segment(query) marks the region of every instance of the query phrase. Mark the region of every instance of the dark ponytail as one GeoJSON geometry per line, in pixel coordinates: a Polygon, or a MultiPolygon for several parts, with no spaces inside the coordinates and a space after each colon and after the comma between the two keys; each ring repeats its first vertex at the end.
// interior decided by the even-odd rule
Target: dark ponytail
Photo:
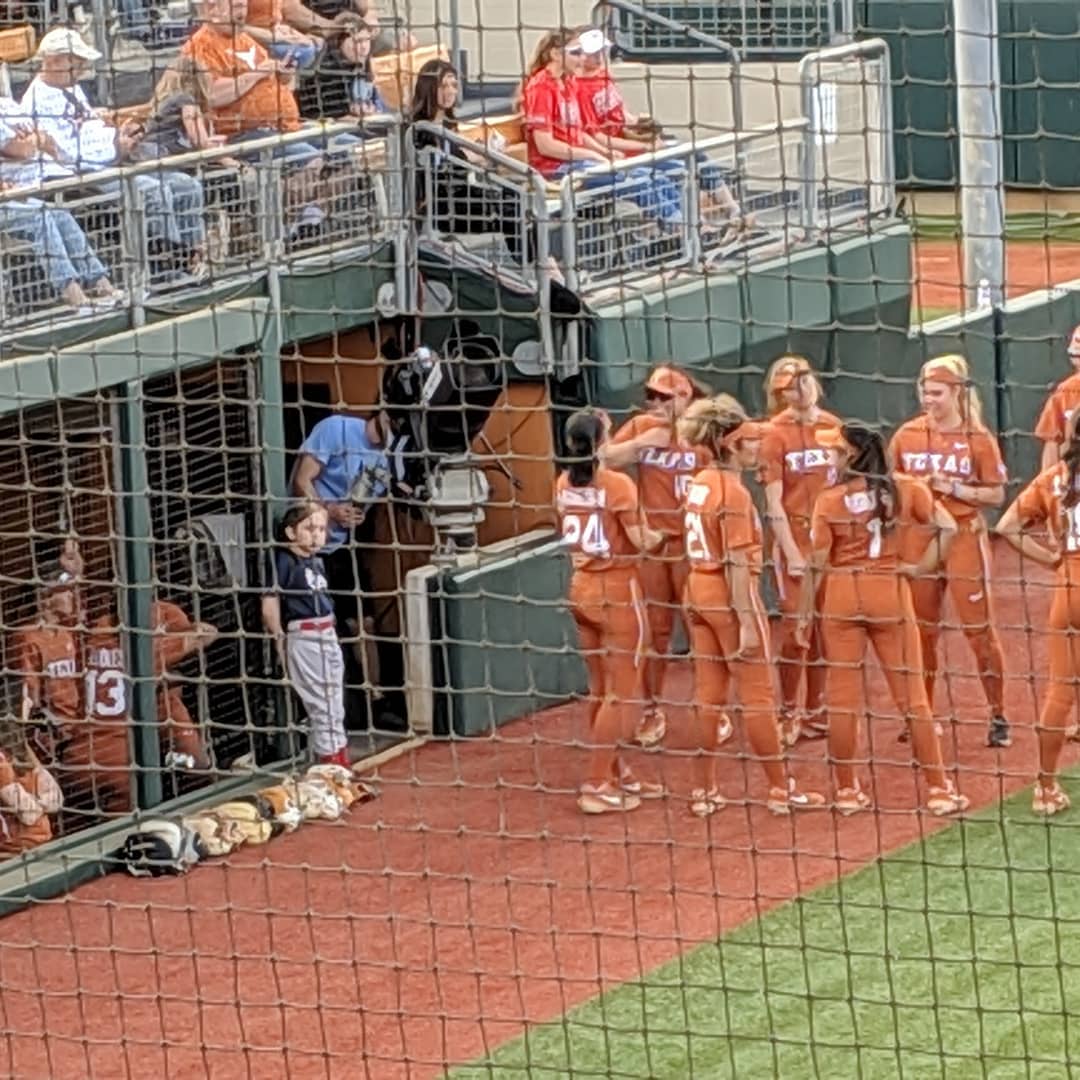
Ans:
{"type": "Polygon", "coordinates": [[[1062,507],[1069,510],[1080,503],[1080,490],[1078,490],[1078,481],[1080,481],[1080,410],[1077,410],[1070,419],[1069,430],[1069,439],[1061,459],[1066,464],[1067,472],[1065,491],[1062,500],[1062,507]]]}
{"type": "Polygon", "coordinates": [[[898,493],[888,462],[884,438],[878,431],[859,421],[851,421],[842,426],[842,437],[854,452],[845,469],[845,478],[858,477],[865,480],[868,489],[875,497],[874,517],[880,522],[883,531],[891,528],[895,523],[898,505],[898,493]]]}
{"type": "Polygon", "coordinates": [[[604,422],[602,414],[589,410],[583,410],[573,414],[568,420],[565,427],[565,440],[570,463],[567,470],[571,484],[576,487],[586,486],[593,482],[598,464],[597,455],[604,433],[604,422]]]}

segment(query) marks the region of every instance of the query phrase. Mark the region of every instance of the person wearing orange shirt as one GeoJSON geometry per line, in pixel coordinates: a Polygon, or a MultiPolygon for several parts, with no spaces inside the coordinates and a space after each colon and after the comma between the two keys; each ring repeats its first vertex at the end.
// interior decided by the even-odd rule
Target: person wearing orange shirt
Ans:
{"type": "Polygon", "coordinates": [[[1067,427],[1067,441],[1061,459],[1039,474],[1004,513],[994,530],[1023,556],[1057,571],[1049,615],[1049,676],[1037,726],[1039,771],[1032,807],[1036,814],[1050,816],[1068,809],[1071,801],[1058,782],[1058,761],[1076,705],[1076,689],[1080,676],[1080,429],[1080,412],[1074,412],[1067,427]],[[1045,542],[1031,534],[1039,532],[1046,535],[1045,542]]]}
{"type": "Polygon", "coordinates": [[[1040,414],[1035,430],[1035,435],[1043,444],[1041,463],[1042,470],[1048,469],[1060,460],[1062,447],[1067,442],[1070,420],[1080,406],[1080,324],[1071,333],[1067,353],[1074,372],[1057,384],[1049,396],[1040,414]]]}
{"type": "Polygon", "coordinates": [[[809,627],[805,649],[796,637],[800,591],[810,553],[810,522],[815,499],[834,479],[833,456],[820,440],[821,433],[837,429],[842,421],[821,407],[822,388],[806,357],[788,354],[778,358],[767,373],[765,385],[770,422],[761,448],[761,478],[765,493],[767,522],[772,538],[772,562],[781,616],[778,645],[782,732],[787,745],[793,745],[800,737],[823,738],[827,733],[823,715],[826,672],[821,662],[820,634],[815,623],[809,627]],[[800,691],[805,672],[805,697],[800,704],[800,691]]]}
{"type": "Polygon", "coordinates": [[[753,754],[760,760],[769,784],[766,806],[774,814],[788,814],[792,808],[820,806],[825,802],[820,794],[800,791],[786,770],[779,730],[767,621],[758,590],[762,559],[762,537],[757,513],[739,472],[756,465],[764,426],[749,421],[742,406],[727,394],[693,402],[678,422],[678,434],[686,444],[709,447],[714,463],[694,475],[686,495],[684,519],[685,549],[691,567],[683,596],[694,664],[696,741],[703,752],[697,761],[697,785],[691,793],[690,810],[695,816],[707,817],[725,805],[716,782],[716,749],[732,735],[732,726],[721,710],[727,704],[731,680],[735,679],[747,737],[753,754]]]}
{"type": "Polygon", "coordinates": [[[637,576],[641,552],[655,548],[664,538],[646,525],[633,479],[601,466],[598,455],[610,429],[610,419],[603,413],[587,410],[571,415],[565,429],[567,451],[572,462],[556,481],[555,500],[564,543],[574,564],[568,597],[589,671],[592,708],[591,733],[594,746],[589,776],[579,792],[578,807],[589,815],[637,809],[642,799],[662,797],[663,786],[636,778],[617,748],[632,738],[643,701],[643,662],[648,633],[637,576]]]}
{"type": "Polygon", "coordinates": [[[939,575],[912,581],[914,608],[919,621],[927,696],[932,706],[944,596],[948,592],[958,621],[974,653],[991,714],[986,745],[1003,749],[1011,744],[1009,725],[1004,716],[1004,662],[1000,640],[994,623],[991,599],[990,555],[983,510],[1003,504],[1007,474],[996,439],[984,425],[978,395],[971,382],[966,360],[959,355],[945,355],[928,361],[920,371],[919,390],[923,413],[900,426],[889,446],[890,461],[896,473],[925,479],[937,500],[956,519],[959,532],[939,575]]]}
{"type": "Polygon", "coordinates": [[[682,506],[691,477],[711,461],[711,454],[704,447],[687,445],[677,435],[676,422],[692,401],[708,395],[706,389],[674,364],[662,364],[652,369],[645,382],[646,409],[623,424],[605,445],[601,453],[605,466],[620,469],[636,467],[643,508],[650,526],[664,535],[663,544],[644,561],[639,571],[652,638],[644,676],[648,705],[636,738],[643,746],[653,745],[663,739],[668,724],[662,706],[663,684],[676,614],[680,607],[688,568],[683,544],[682,506]]]}
{"type": "Polygon", "coordinates": [[[913,749],[928,784],[927,811],[938,817],[966,810],[969,801],[957,793],[945,774],[940,743],[922,676],[921,649],[908,580],[931,574],[946,556],[957,532],[956,522],[923,481],[907,476],[891,477],[882,436],[862,423],[850,422],[841,428],[818,432],[819,444],[829,449],[839,470],[839,482],[818,495],[812,517],[810,563],[800,589],[799,623],[801,634],[808,635],[816,608],[820,613],[821,640],[828,673],[827,690],[829,756],[834,766],[837,789],[833,806],[844,815],[857,812],[873,805],[857,779],[855,766],[860,714],[864,708],[862,688],[868,644],[873,646],[897,708],[909,728],[913,749]]]}

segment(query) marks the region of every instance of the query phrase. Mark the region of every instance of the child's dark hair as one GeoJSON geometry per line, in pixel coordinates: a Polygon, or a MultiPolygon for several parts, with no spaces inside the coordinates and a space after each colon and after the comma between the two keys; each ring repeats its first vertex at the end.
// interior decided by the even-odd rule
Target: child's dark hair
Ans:
{"type": "Polygon", "coordinates": [[[324,510],[323,504],[316,500],[304,498],[291,503],[278,521],[277,530],[277,541],[286,545],[292,541],[287,530],[293,529],[299,524],[317,512],[324,510]]]}
{"type": "Polygon", "coordinates": [[[1080,481],[1080,409],[1073,413],[1069,423],[1069,438],[1061,458],[1067,469],[1065,490],[1062,499],[1062,507],[1069,510],[1080,503],[1080,491],[1077,486],[1080,481]]]}
{"type": "Polygon", "coordinates": [[[567,470],[572,485],[578,487],[590,484],[594,479],[598,463],[597,454],[604,435],[604,418],[602,414],[589,408],[575,413],[569,418],[565,426],[565,438],[568,455],[571,460],[567,470]]]}
{"type": "Polygon", "coordinates": [[[889,467],[884,437],[878,431],[862,422],[853,420],[844,424],[841,430],[842,437],[855,453],[845,467],[845,478],[858,477],[865,480],[868,489],[875,497],[874,517],[880,522],[883,530],[891,528],[895,523],[898,500],[897,488],[889,467]]]}

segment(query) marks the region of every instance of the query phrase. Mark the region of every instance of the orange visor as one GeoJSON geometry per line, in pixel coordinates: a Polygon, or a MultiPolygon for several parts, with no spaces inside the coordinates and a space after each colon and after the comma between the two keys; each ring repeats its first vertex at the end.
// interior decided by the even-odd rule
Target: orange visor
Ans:
{"type": "Polygon", "coordinates": [[[725,448],[732,449],[742,442],[759,441],[763,439],[767,429],[767,425],[758,421],[746,420],[722,438],[721,443],[725,448]]]}
{"type": "Polygon", "coordinates": [[[676,398],[691,398],[694,392],[693,386],[689,379],[680,372],[666,366],[662,366],[653,371],[646,383],[646,389],[658,394],[676,398]]]}
{"type": "Polygon", "coordinates": [[[770,385],[772,391],[782,391],[791,388],[802,375],[811,373],[809,363],[802,359],[793,358],[782,363],[774,373],[770,385]]]}

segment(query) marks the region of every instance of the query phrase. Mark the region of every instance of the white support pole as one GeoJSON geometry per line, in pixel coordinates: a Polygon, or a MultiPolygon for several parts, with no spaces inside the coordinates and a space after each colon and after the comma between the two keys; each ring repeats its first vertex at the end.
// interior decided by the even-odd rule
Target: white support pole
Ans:
{"type": "Polygon", "coordinates": [[[1002,155],[1002,133],[997,0],[953,0],[958,113],[963,249],[963,280],[966,309],[1001,304],[1003,300],[1004,278],[1004,201],[1002,155]]]}

